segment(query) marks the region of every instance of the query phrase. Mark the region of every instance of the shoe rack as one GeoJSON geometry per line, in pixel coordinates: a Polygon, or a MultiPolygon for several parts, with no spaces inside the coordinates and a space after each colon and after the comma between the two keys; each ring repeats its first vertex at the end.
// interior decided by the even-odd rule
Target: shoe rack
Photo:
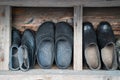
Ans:
{"type": "MultiPolygon", "coordinates": [[[[39,0],[32,1],[34,0],[26,1],[28,0],[24,1],[5,0],[0,2],[0,71],[0,79],[11,80],[27,80],[28,78],[31,80],[75,80],[73,79],[80,80],[119,80],[120,78],[120,71],[118,70],[111,71],[103,70],[92,71],[92,70],[85,69],[83,65],[84,64],[82,54],[83,50],[82,49],[82,22],[84,21],[88,21],[92,22],[95,27],[101,22],[99,21],[105,20],[109,22],[112,24],[115,35],[119,35],[120,17],[120,1],[118,0],[113,0],[115,1],[109,0],[101,0],[103,1],[97,0],[93,0],[90,2],[86,0],[86,1],[81,0],[81,1],[78,0],[74,1],[75,0],[68,1],[70,0],[63,1],[65,0],[60,1],[50,0],[52,1],[46,0],[37,1],[39,0]],[[52,67],[52,69],[43,69],[39,68],[36,64],[35,68],[26,72],[18,71],[10,71],[8,66],[9,62],[9,51],[11,43],[11,27],[13,26],[20,30],[21,30],[21,32],[28,28],[35,30],[37,30],[38,24],[36,26],[36,23],[28,24],[27,23],[34,18],[36,18],[36,16],[29,18],[25,18],[24,11],[24,9],[30,11],[32,16],[32,9],[33,7],[33,11],[41,10],[48,9],[48,11],[52,9],[53,11],[55,10],[57,14],[53,16],[55,19],[51,21],[57,22],[58,21],[66,21],[72,24],[74,28],[74,44],[73,49],[74,47],[73,58],[73,63],[70,67],[70,68],[62,70],[63,69],[59,69],[55,66],[52,67]],[[18,16],[22,14],[18,14],[22,12],[23,17],[18,16]],[[25,23],[20,23],[23,19],[25,23]],[[54,17],[60,14],[63,14],[58,16],[60,17],[54,17]],[[60,16],[65,16],[63,17],[60,16]]],[[[42,15],[46,15],[43,13],[39,14],[42,15]]],[[[49,21],[51,18],[47,17],[49,21]]],[[[37,13],[36,11],[37,15],[39,15],[38,11],[37,13]]],[[[41,22],[45,20],[44,18],[41,22]]],[[[41,20],[36,20],[39,21],[41,20]]]]}

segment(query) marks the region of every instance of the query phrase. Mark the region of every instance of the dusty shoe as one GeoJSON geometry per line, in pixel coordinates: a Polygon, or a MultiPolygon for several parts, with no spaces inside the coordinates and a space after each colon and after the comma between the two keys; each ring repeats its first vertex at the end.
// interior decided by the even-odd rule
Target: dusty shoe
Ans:
{"type": "Polygon", "coordinates": [[[41,68],[45,68],[46,69],[51,68],[54,60],[54,30],[55,24],[52,22],[46,22],[42,24],[37,31],[36,36],[36,49],[37,61],[41,68]]]}
{"type": "Polygon", "coordinates": [[[97,31],[98,43],[100,48],[101,54],[101,58],[105,68],[109,70],[112,70],[117,69],[117,58],[115,46],[115,37],[113,33],[111,25],[107,22],[101,22],[98,26],[97,31]]]}
{"type": "Polygon", "coordinates": [[[120,68],[120,37],[118,40],[117,38],[116,45],[117,57],[118,64],[119,70],[120,68]]]}
{"type": "Polygon", "coordinates": [[[20,32],[14,28],[12,30],[12,44],[10,48],[9,62],[9,66],[10,70],[19,70],[19,66],[18,55],[18,48],[20,44],[20,39],[21,41],[20,36],[20,32]]]}
{"type": "Polygon", "coordinates": [[[83,35],[83,39],[84,43],[83,42],[84,50],[84,55],[83,53],[86,62],[89,68],[93,70],[94,69],[100,69],[101,67],[100,55],[97,43],[96,33],[94,29],[92,24],[89,22],[84,22],[83,25],[83,33],[84,31],[83,35]]]}
{"type": "Polygon", "coordinates": [[[64,69],[69,67],[72,59],[73,45],[73,34],[72,25],[71,27],[68,23],[64,22],[60,22],[56,24],[55,35],[55,60],[56,64],[58,67],[59,68],[64,69]]]}
{"type": "Polygon", "coordinates": [[[19,48],[19,52],[18,50],[19,56],[20,69],[23,71],[26,71],[34,67],[35,61],[35,35],[33,31],[28,29],[24,31],[21,42],[21,46],[19,48]]]}

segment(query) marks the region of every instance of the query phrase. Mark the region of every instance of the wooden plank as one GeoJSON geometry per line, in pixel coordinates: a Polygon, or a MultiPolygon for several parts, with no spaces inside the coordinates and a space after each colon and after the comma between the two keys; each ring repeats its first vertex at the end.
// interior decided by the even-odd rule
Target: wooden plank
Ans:
{"type": "Polygon", "coordinates": [[[44,69],[40,70],[31,70],[26,72],[16,71],[1,71],[0,74],[0,79],[7,80],[118,80],[120,79],[120,75],[119,77],[120,73],[119,70],[111,71],[105,71],[107,70],[101,71],[94,71],[86,70],[88,71],[84,70],[86,71],[81,71],[65,70],[53,70],[49,69],[47,70],[44,69]]]}
{"type": "Polygon", "coordinates": [[[32,7],[30,6],[39,7],[37,6],[42,7],[49,7],[47,6],[52,7],[71,7],[77,5],[84,5],[86,7],[108,7],[113,6],[111,7],[116,6],[120,6],[120,1],[118,0],[58,0],[60,1],[56,0],[25,0],[27,1],[23,0],[18,1],[20,0],[0,0],[0,5],[4,5],[17,6],[23,6],[32,7]]]}
{"type": "Polygon", "coordinates": [[[0,78],[4,80],[119,80],[120,78],[118,77],[104,76],[106,77],[102,76],[89,76],[85,77],[87,76],[75,75],[18,75],[14,76],[10,75],[5,75],[7,76],[0,75],[0,78]]]}
{"type": "Polygon", "coordinates": [[[104,7],[100,8],[95,8],[97,7],[93,8],[84,8],[83,19],[84,22],[87,21],[91,22],[94,26],[95,30],[101,21],[106,21],[110,23],[114,32],[115,35],[120,35],[120,14],[119,16],[120,12],[120,7],[106,7],[102,8],[104,7]]]}
{"type": "Polygon", "coordinates": [[[72,7],[66,8],[67,7],[57,8],[59,7],[53,8],[51,7],[47,8],[43,7],[45,8],[41,7],[28,7],[30,8],[26,7],[13,7],[12,10],[12,26],[13,26],[19,30],[23,32],[25,29],[31,29],[35,31],[37,31],[38,28],[43,22],[48,21],[52,21],[56,23],[62,21],[64,21],[70,23],[72,26],[73,24],[73,9],[72,7]]]}
{"type": "Polygon", "coordinates": [[[9,48],[10,50],[11,40],[11,7],[9,6],[5,6],[5,13],[4,26],[5,24],[4,29],[4,43],[3,41],[4,45],[5,52],[4,59],[5,61],[3,67],[4,65],[4,70],[9,70],[9,64],[8,66],[9,62],[9,50],[10,52],[9,48]]]}
{"type": "Polygon", "coordinates": [[[4,35],[1,35],[5,32],[3,31],[4,29],[3,30],[4,23],[3,25],[4,21],[4,11],[5,7],[4,6],[0,6],[0,70],[4,69],[3,68],[4,58],[4,53],[5,55],[4,50],[4,46],[3,42],[4,38],[3,40],[4,35]]]}
{"type": "Polygon", "coordinates": [[[0,7],[3,12],[2,13],[1,12],[2,16],[0,16],[0,29],[1,35],[0,33],[1,39],[0,37],[1,41],[0,48],[1,48],[0,53],[1,54],[0,57],[2,59],[0,59],[2,63],[2,65],[0,62],[0,67],[1,65],[0,69],[3,70],[8,70],[9,68],[8,69],[9,57],[9,51],[11,40],[10,41],[11,37],[10,34],[11,36],[10,23],[10,7],[8,6],[0,6],[0,7]]]}
{"type": "Polygon", "coordinates": [[[12,71],[8,70],[10,71],[2,70],[0,71],[0,75],[62,75],[60,76],[65,75],[77,75],[81,76],[79,75],[92,76],[119,76],[120,75],[120,71],[118,70],[111,71],[107,70],[100,70],[96,71],[92,70],[93,71],[89,70],[85,70],[81,71],[75,70],[70,70],[56,69],[32,69],[26,72],[18,71],[12,71]]]}
{"type": "Polygon", "coordinates": [[[82,6],[75,6],[74,9],[74,70],[82,70],[82,6]]]}

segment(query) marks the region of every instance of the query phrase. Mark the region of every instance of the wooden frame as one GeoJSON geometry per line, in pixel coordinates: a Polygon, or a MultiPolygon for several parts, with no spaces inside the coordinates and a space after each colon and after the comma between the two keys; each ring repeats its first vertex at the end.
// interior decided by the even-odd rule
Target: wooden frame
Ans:
{"type": "Polygon", "coordinates": [[[0,14],[1,14],[0,23],[1,23],[0,26],[1,24],[1,29],[0,30],[2,33],[0,36],[2,36],[2,41],[3,45],[2,43],[1,48],[3,50],[0,56],[4,56],[5,57],[1,60],[2,64],[1,69],[4,70],[9,70],[8,66],[9,62],[9,52],[11,41],[11,24],[10,26],[11,22],[10,23],[11,19],[11,12],[10,8],[11,10],[10,6],[2,6],[2,8],[1,6],[2,10],[0,14]]]}
{"type": "MultiPolygon", "coordinates": [[[[73,63],[74,70],[82,70],[82,6],[75,6],[74,9],[74,63],[73,61],[74,65],[73,63]]],[[[5,58],[6,60],[4,61],[7,61],[3,63],[8,64],[9,60],[8,61],[9,57],[8,53],[9,55],[9,46],[8,48],[9,45],[10,47],[10,43],[11,39],[10,41],[11,37],[10,33],[11,31],[10,21],[11,17],[10,19],[11,14],[10,10],[10,6],[6,6],[6,11],[8,11],[4,13],[6,13],[6,18],[7,20],[6,21],[8,25],[6,25],[8,30],[10,31],[8,32],[7,30],[8,33],[5,34],[9,36],[7,37],[9,42],[7,43],[6,43],[5,47],[7,47],[8,47],[7,51],[6,49],[5,52],[6,50],[6,54],[5,58]]],[[[8,65],[4,65],[6,66],[6,69],[3,70],[8,70],[8,68],[9,70],[8,65]]]]}
{"type": "Polygon", "coordinates": [[[84,5],[86,7],[108,7],[113,6],[111,7],[120,6],[120,1],[118,0],[59,0],[61,1],[55,0],[20,0],[22,1],[16,0],[0,0],[0,5],[4,5],[15,6],[23,6],[32,7],[30,6],[35,7],[49,7],[47,6],[52,7],[72,7],[78,5],[84,5]]]}
{"type": "Polygon", "coordinates": [[[74,0],[68,1],[70,0],[62,1],[57,1],[57,3],[53,0],[52,1],[46,0],[42,0],[40,1],[36,0],[33,2],[32,0],[30,1],[16,1],[8,0],[10,1],[4,0],[0,0],[0,22],[0,26],[3,28],[0,28],[0,37],[3,36],[1,37],[5,40],[1,41],[4,44],[1,46],[0,47],[2,47],[5,55],[3,56],[5,57],[3,62],[1,63],[0,64],[4,64],[3,65],[0,69],[2,69],[0,72],[0,78],[3,79],[7,80],[8,79],[15,80],[19,80],[23,79],[24,80],[28,80],[27,78],[29,78],[29,80],[74,80],[74,79],[79,80],[118,80],[120,79],[119,74],[120,76],[120,72],[118,70],[112,71],[97,71],[83,70],[82,65],[83,67],[82,60],[82,29],[83,7],[111,7],[120,6],[120,1],[118,0],[112,1],[108,1],[102,0],[104,1],[95,0],[91,0],[94,1],[94,2],[74,0]],[[74,7],[74,66],[73,64],[74,69],[72,70],[62,70],[56,69],[58,70],[53,69],[49,70],[39,69],[31,70],[27,72],[15,71],[16,72],[8,71],[9,54],[9,50],[11,39],[11,18],[11,6],[32,7],[74,7]],[[5,15],[3,17],[3,15],[3,10],[5,13],[5,15]],[[6,5],[8,6],[3,6],[6,5]],[[16,75],[18,76],[15,76],[16,75]]]}
{"type": "Polygon", "coordinates": [[[74,70],[82,70],[82,6],[75,6],[74,9],[74,70]]]}

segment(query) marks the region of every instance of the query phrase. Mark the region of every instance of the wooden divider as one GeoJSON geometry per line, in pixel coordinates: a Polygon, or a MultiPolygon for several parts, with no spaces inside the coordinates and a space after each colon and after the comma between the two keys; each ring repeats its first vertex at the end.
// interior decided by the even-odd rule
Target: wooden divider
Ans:
{"type": "Polygon", "coordinates": [[[11,14],[10,16],[11,11],[10,8],[11,10],[10,6],[0,6],[0,70],[8,70],[9,68],[8,69],[9,57],[9,50],[11,42],[11,30],[10,23],[11,19],[10,21],[11,17],[10,19],[11,14]]]}
{"type": "Polygon", "coordinates": [[[75,6],[74,9],[74,64],[73,62],[74,66],[74,70],[82,70],[82,6],[75,6]]]}

